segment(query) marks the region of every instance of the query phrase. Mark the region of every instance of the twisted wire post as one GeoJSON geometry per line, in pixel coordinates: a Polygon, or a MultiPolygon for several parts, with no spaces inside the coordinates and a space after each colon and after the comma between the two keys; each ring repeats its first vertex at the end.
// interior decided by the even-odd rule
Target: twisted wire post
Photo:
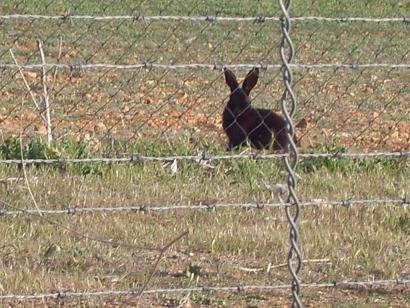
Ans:
{"type": "Polygon", "coordinates": [[[279,0],[279,5],[282,11],[281,24],[282,37],[280,45],[280,55],[282,63],[283,80],[285,88],[281,100],[281,105],[282,111],[287,122],[287,134],[288,144],[285,149],[289,156],[284,156],[284,164],[288,173],[287,181],[289,192],[287,200],[288,205],[285,207],[286,215],[291,227],[290,234],[291,247],[287,259],[288,263],[288,267],[292,277],[292,307],[303,307],[300,297],[300,280],[298,276],[302,263],[302,257],[298,245],[298,238],[297,221],[300,210],[300,203],[296,194],[297,183],[296,179],[295,170],[298,160],[298,154],[296,146],[293,140],[294,132],[294,127],[292,118],[296,110],[296,99],[292,89],[293,78],[290,63],[294,55],[294,48],[289,35],[290,31],[290,19],[288,11],[291,4],[291,0],[284,1],[279,0]]]}

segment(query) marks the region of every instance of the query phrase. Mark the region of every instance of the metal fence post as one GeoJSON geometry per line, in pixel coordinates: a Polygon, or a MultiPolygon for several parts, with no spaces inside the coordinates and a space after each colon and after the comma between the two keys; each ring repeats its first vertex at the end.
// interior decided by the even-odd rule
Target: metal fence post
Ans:
{"type": "Polygon", "coordinates": [[[297,222],[300,211],[300,204],[296,194],[297,182],[295,173],[295,169],[298,161],[298,154],[296,146],[293,140],[294,132],[294,127],[292,119],[295,113],[297,104],[295,96],[292,89],[293,78],[291,68],[289,64],[292,60],[294,55],[294,47],[290,38],[291,21],[288,12],[291,4],[291,0],[279,1],[279,5],[283,15],[280,19],[281,25],[282,38],[280,44],[280,56],[282,63],[283,80],[285,89],[281,98],[281,104],[282,110],[287,122],[287,132],[288,144],[285,150],[289,154],[284,159],[284,164],[288,173],[287,182],[289,193],[287,200],[287,206],[285,207],[286,215],[290,225],[290,237],[291,247],[289,251],[287,259],[288,263],[288,267],[292,277],[292,307],[302,307],[300,287],[300,279],[298,275],[301,269],[302,261],[302,256],[298,246],[298,240],[299,236],[297,226],[297,222]]]}

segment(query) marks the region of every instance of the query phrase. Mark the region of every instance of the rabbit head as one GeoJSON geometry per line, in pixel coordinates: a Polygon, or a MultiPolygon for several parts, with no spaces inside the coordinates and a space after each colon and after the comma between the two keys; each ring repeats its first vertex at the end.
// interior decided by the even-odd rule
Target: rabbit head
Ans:
{"type": "Polygon", "coordinates": [[[230,97],[226,107],[233,115],[239,115],[244,111],[250,108],[250,101],[249,94],[258,81],[259,75],[259,69],[255,68],[251,69],[246,76],[243,82],[242,87],[240,87],[236,77],[232,71],[226,68],[224,70],[225,80],[231,91],[230,97]]]}

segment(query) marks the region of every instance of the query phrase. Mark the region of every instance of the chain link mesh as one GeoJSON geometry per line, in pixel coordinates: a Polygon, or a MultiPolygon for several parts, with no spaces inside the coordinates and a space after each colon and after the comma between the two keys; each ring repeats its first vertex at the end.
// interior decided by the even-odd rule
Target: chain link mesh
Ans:
{"type": "MultiPolygon", "coordinates": [[[[37,138],[45,139],[51,133],[53,141],[57,143],[67,140],[85,141],[93,146],[91,156],[78,158],[27,158],[23,162],[29,164],[55,164],[64,167],[72,163],[119,163],[132,164],[150,162],[172,163],[177,161],[210,162],[217,160],[245,160],[284,159],[288,174],[287,181],[289,195],[284,203],[217,203],[195,203],[153,206],[117,204],[103,186],[90,191],[113,203],[86,203],[86,197],[54,194],[41,196],[41,214],[60,216],[89,212],[109,213],[130,211],[165,212],[172,210],[234,208],[258,209],[284,207],[291,227],[288,264],[292,279],[293,306],[302,306],[300,288],[316,286],[301,283],[299,276],[302,262],[297,225],[301,206],[318,205],[364,205],[385,204],[408,205],[408,198],[396,193],[385,199],[373,196],[333,200],[299,201],[297,195],[297,176],[295,169],[299,158],[381,158],[408,159],[410,147],[410,113],[407,75],[410,65],[408,43],[408,18],[399,17],[377,18],[304,16],[290,17],[288,11],[291,1],[279,1],[284,18],[278,17],[279,11],[273,0],[244,3],[229,9],[221,2],[210,3],[194,0],[184,2],[171,0],[153,5],[151,1],[106,1],[95,6],[91,1],[71,2],[42,0],[42,6],[24,1],[8,1],[0,4],[0,129],[2,141],[23,136],[23,142],[37,138]],[[235,118],[226,127],[236,127],[236,133],[242,136],[237,143],[247,142],[256,148],[270,147],[265,152],[224,153],[231,140],[227,139],[222,116],[225,110],[235,118]],[[162,144],[181,144],[193,151],[188,155],[156,153],[152,147],[141,146],[149,143],[162,144]],[[238,89],[245,92],[245,107],[237,109],[226,107],[238,89]],[[256,69],[259,80],[250,94],[246,92],[246,79],[256,69]],[[231,92],[226,83],[227,70],[238,76],[236,89],[231,92]],[[271,119],[273,113],[283,115],[284,125],[274,129],[271,119]],[[275,137],[286,135],[286,143],[277,142],[274,153],[270,146],[275,145],[275,137]],[[82,200],[83,207],[69,206],[71,200],[82,200]],[[24,85],[20,69],[28,83],[30,91],[24,85]],[[44,52],[44,62],[41,56],[38,39],[44,52]],[[209,155],[208,148],[218,149],[209,155]],[[292,39],[288,36],[292,22],[292,39]],[[240,121],[250,115],[251,121],[240,121]],[[297,114],[295,92],[298,98],[297,114]]],[[[26,210],[18,208],[13,210],[1,200],[0,216],[11,219],[38,214],[24,199],[18,201],[26,210]]],[[[205,291],[210,289],[232,291],[236,287],[199,287],[188,289],[152,289],[144,293],[205,291]]],[[[116,295],[122,292],[62,292],[45,294],[50,297],[116,295]]],[[[22,159],[0,156],[0,164],[23,164],[22,159]]],[[[0,179],[1,189],[22,196],[6,180],[0,179]]],[[[37,296],[5,294],[1,298],[31,299],[37,296]]],[[[288,288],[290,285],[266,285],[263,289],[288,288]]],[[[135,291],[124,291],[127,295],[135,295],[135,291]]],[[[318,284],[324,288],[335,284],[318,284]]],[[[133,200],[134,196],[127,196],[124,200],[133,200]]]]}
{"type": "MultiPolygon", "coordinates": [[[[24,133],[27,138],[46,135],[46,128],[41,118],[28,97],[7,49],[13,48],[20,66],[38,65],[24,71],[35,95],[41,97],[42,87],[40,58],[36,40],[40,36],[46,54],[53,136],[58,140],[67,136],[78,139],[90,139],[98,149],[118,140],[128,144],[142,142],[147,138],[162,139],[178,139],[182,135],[198,142],[211,139],[222,145],[227,140],[221,128],[220,116],[229,95],[220,69],[225,65],[234,67],[241,78],[242,72],[256,66],[261,68],[261,80],[251,97],[256,107],[272,108],[272,97],[280,97],[280,81],[277,77],[280,60],[273,48],[264,48],[281,37],[270,24],[278,22],[278,18],[240,18],[232,20],[221,18],[150,18],[147,11],[144,19],[134,17],[140,15],[147,3],[121,5],[113,3],[101,6],[98,12],[83,4],[63,10],[52,2],[41,10],[31,10],[23,5],[3,6],[3,15],[0,19],[3,29],[15,29],[12,34],[2,33],[4,42],[0,49],[0,61],[3,72],[0,84],[2,101],[0,125],[5,137],[15,135],[20,119],[25,123],[24,133]],[[133,18],[87,18],[82,14],[73,19],[76,12],[101,14],[126,13],[133,18]],[[56,13],[56,18],[25,18],[23,13],[56,13]],[[24,97],[23,107],[19,102],[24,97]]],[[[295,89],[299,98],[299,111],[295,120],[297,133],[303,148],[338,145],[346,148],[360,150],[406,150],[409,144],[409,109],[405,107],[408,100],[404,75],[409,66],[409,52],[405,45],[406,27],[403,18],[369,19],[344,18],[342,23],[336,19],[302,17],[294,19],[293,39],[298,57],[295,62],[295,89]]],[[[187,16],[196,13],[201,3],[197,1],[185,11],[187,16]]],[[[168,1],[162,10],[168,13],[176,12],[173,1],[168,1]]],[[[263,12],[265,3],[253,10],[257,14],[263,12]]],[[[206,16],[217,16],[223,12],[207,11],[206,16]]],[[[279,98],[274,109],[280,111],[279,98]]]]}

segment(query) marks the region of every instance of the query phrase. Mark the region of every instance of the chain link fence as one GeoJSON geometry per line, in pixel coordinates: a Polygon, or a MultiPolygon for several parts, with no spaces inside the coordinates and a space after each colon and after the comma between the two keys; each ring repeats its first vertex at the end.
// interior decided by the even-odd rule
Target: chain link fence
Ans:
{"type": "MultiPolygon", "coordinates": [[[[39,113],[45,115],[43,103],[38,111],[30,98],[9,52],[10,47],[14,51],[18,65],[22,66],[33,94],[42,102],[43,82],[41,71],[41,58],[36,39],[41,38],[45,54],[46,72],[45,82],[48,88],[52,135],[57,140],[66,137],[91,140],[99,148],[120,140],[127,144],[143,142],[150,138],[160,141],[185,138],[197,143],[210,142],[224,144],[226,140],[221,124],[221,115],[230,92],[225,84],[221,68],[225,66],[231,67],[241,80],[252,66],[260,66],[261,74],[259,83],[250,95],[255,107],[280,109],[281,81],[279,77],[280,61],[275,42],[281,41],[277,18],[219,18],[210,11],[206,18],[148,16],[136,14],[137,8],[124,7],[122,11],[129,16],[86,16],[74,14],[87,12],[74,7],[68,12],[56,11],[50,3],[50,9],[39,12],[48,15],[11,15],[25,12],[18,7],[4,8],[0,19],[4,30],[0,54],[2,73],[0,88],[3,102],[0,123],[4,136],[16,134],[21,119],[24,124],[24,136],[47,135],[47,128],[39,113]]],[[[405,43],[407,28],[404,18],[392,18],[377,22],[351,19],[314,19],[301,17],[295,20],[292,34],[297,54],[294,63],[295,87],[300,102],[295,124],[302,148],[312,148],[337,144],[350,149],[395,151],[409,148],[409,113],[405,74],[409,66],[409,52],[405,43]]],[[[118,12],[109,5],[110,12],[118,12]]]]}
{"type": "MultiPolygon", "coordinates": [[[[300,287],[314,288],[349,287],[353,285],[408,284],[408,280],[382,280],[316,284],[302,283],[298,277],[302,262],[302,254],[298,246],[298,216],[301,207],[329,205],[334,206],[389,204],[408,206],[408,196],[397,193],[389,198],[346,198],[342,200],[323,200],[299,201],[296,192],[296,166],[298,159],[357,158],[385,157],[407,160],[410,152],[410,112],[407,74],[410,67],[408,40],[408,17],[383,18],[291,16],[286,19],[269,15],[265,12],[280,12],[274,1],[260,1],[256,4],[241,4],[237,9],[221,4],[210,5],[202,1],[166,1],[156,4],[145,1],[111,1],[97,6],[88,1],[67,5],[62,1],[44,1],[43,6],[16,1],[0,4],[0,102],[0,135],[7,153],[7,139],[22,137],[22,143],[37,137],[54,144],[66,140],[85,141],[92,146],[91,157],[28,158],[24,163],[60,165],[76,163],[111,163],[141,164],[156,162],[192,161],[213,169],[212,162],[223,160],[265,160],[281,158],[285,161],[289,196],[285,202],[228,203],[216,202],[153,206],[116,204],[79,206],[60,203],[51,209],[26,207],[21,209],[2,201],[1,216],[17,219],[21,216],[48,215],[60,216],[79,213],[150,212],[164,213],[173,210],[195,210],[285,208],[290,225],[291,249],[288,256],[288,264],[292,277],[293,306],[301,306],[300,287]],[[177,149],[169,155],[162,155],[143,144],[168,144],[173,150],[177,144],[196,153],[180,155],[177,149]],[[274,145],[278,151],[225,153],[226,148],[231,150],[247,140],[252,147],[259,149],[274,145]],[[274,118],[283,124],[278,128],[270,123],[270,117],[284,113],[285,117],[274,118]],[[250,112],[255,119],[252,125],[246,120],[250,112]],[[233,118],[226,123],[225,114],[233,118]],[[245,107],[235,110],[243,102],[245,107]],[[228,133],[233,126],[236,132],[228,133]]],[[[180,292],[237,291],[240,287],[207,287],[172,289],[145,289],[154,272],[139,291],[75,292],[51,292],[38,295],[0,295],[1,299],[25,299],[127,295],[180,292]]],[[[23,160],[6,156],[0,159],[0,164],[21,166],[23,160]]],[[[284,285],[269,284],[264,286],[243,286],[244,289],[282,289],[284,285]]],[[[160,250],[159,261],[166,248],[160,250]]]]}

